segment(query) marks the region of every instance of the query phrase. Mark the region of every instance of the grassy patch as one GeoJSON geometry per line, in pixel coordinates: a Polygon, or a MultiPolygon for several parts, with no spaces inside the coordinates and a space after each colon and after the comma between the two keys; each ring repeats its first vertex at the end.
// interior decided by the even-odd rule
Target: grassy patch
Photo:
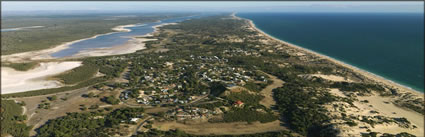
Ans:
{"type": "Polygon", "coordinates": [[[243,86],[247,89],[255,92],[259,92],[263,89],[269,84],[265,83],[260,83],[248,82],[243,86]]]}
{"type": "Polygon", "coordinates": [[[55,76],[55,78],[59,78],[65,84],[73,84],[88,80],[89,79],[93,77],[99,69],[98,66],[97,66],[93,64],[85,64],[81,66],[73,69],[70,71],[63,74],[61,74],[57,76],[55,76]]]}
{"type": "Polygon", "coordinates": [[[262,112],[246,108],[234,108],[234,109],[224,114],[223,117],[224,122],[236,122],[245,121],[250,123],[251,122],[259,121],[262,123],[270,122],[278,119],[277,118],[277,117],[270,113],[262,112]]]}
{"type": "Polygon", "coordinates": [[[246,91],[241,91],[243,92],[231,92],[228,96],[227,94],[226,98],[234,102],[238,101],[239,100],[243,102],[248,105],[258,105],[260,100],[261,101],[264,97],[265,96],[259,95],[251,94],[246,91]]]}
{"type": "Polygon", "coordinates": [[[10,67],[18,71],[26,71],[36,67],[39,63],[37,62],[29,62],[27,63],[12,63],[2,64],[2,66],[6,67],[10,67]]]}

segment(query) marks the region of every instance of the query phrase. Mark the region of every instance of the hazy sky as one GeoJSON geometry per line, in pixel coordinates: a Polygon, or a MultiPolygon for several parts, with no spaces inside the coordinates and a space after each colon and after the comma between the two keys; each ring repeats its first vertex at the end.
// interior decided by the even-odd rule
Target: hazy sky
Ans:
{"type": "Polygon", "coordinates": [[[169,11],[202,11],[206,12],[211,11],[216,11],[256,12],[260,11],[265,12],[323,12],[423,12],[424,2],[374,2],[370,1],[366,2],[337,2],[333,1],[323,2],[251,2],[244,1],[237,2],[186,2],[182,1],[178,2],[145,2],[141,1],[137,2],[104,2],[100,1],[96,2],[81,2],[83,1],[73,2],[66,1],[62,2],[27,2],[22,1],[20,2],[1,2],[1,11],[37,11],[44,10],[42,11],[73,10],[87,10],[110,11],[160,11],[164,12],[169,11]]]}

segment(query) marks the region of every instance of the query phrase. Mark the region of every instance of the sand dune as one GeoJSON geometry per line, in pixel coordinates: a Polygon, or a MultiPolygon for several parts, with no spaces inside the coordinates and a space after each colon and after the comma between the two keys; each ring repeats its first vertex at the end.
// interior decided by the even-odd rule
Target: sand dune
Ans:
{"type": "Polygon", "coordinates": [[[36,68],[26,71],[17,71],[11,68],[5,67],[1,67],[1,94],[4,94],[21,92],[40,89],[59,87],[62,85],[60,82],[53,80],[46,80],[47,77],[61,73],[72,69],[82,65],[82,62],[73,61],[71,62],[54,62],[42,63],[36,68]]]}

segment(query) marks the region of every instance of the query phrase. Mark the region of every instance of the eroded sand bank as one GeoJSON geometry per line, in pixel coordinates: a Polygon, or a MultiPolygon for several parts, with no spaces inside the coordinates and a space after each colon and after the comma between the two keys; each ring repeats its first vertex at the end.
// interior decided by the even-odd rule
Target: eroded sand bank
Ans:
{"type": "Polygon", "coordinates": [[[7,67],[2,67],[1,70],[1,94],[5,94],[21,92],[40,89],[53,88],[63,86],[60,82],[53,80],[47,80],[46,78],[49,76],[55,75],[72,69],[82,65],[82,62],[76,61],[70,61],[68,62],[56,62],[40,63],[40,66],[30,70],[26,71],[17,71],[11,68],[7,67]]]}

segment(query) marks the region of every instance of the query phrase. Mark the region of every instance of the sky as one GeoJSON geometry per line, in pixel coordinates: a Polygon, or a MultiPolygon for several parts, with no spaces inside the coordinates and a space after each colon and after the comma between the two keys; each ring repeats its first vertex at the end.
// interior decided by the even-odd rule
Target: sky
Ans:
{"type": "Polygon", "coordinates": [[[1,2],[1,10],[6,12],[31,11],[79,11],[83,10],[102,11],[124,11],[131,12],[135,11],[148,12],[167,12],[171,11],[176,12],[180,11],[184,12],[188,11],[203,12],[211,12],[215,11],[230,12],[416,12],[423,13],[424,1],[408,2],[376,2],[372,1],[360,2],[339,2],[335,1],[315,2],[292,2],[288,1],[274,2],[270,1],[266,2],[253,1],[255,2],[243,1],[223,2],[217,1],[213,2],[209,1],[203,2],[190,2],[186,1],[170,2],[158,2],[140,1],[134,2],[126,1],[128,2],[100,1],[81,1],[75,2],[65,1],[59,2],[44,1],[32,2],[26,1],[14,2],[8,1],[10,2],[1,2]]]}

